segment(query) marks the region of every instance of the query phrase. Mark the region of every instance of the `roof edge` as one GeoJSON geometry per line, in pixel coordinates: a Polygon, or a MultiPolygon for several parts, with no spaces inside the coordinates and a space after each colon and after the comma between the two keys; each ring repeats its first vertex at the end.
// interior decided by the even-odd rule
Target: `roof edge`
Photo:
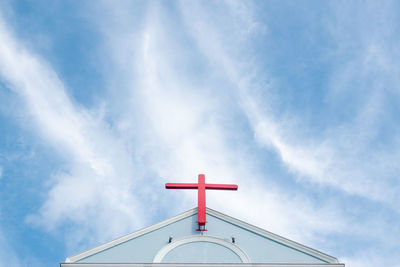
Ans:
{"type": "MultiPolygon", "coordinates": [[[[339,263],[338,259],[334,257],[286,238],[240,220],[217,211],[206,207],[206,213],[250,231],[284,245],[295,249],[299,251],[325,261],[328,263],[339,263]]],[[[196,207],[187,211],[170,218],[128,234],[82,252],[66,258],[65,263],[74,263],[82,259],[100,252],[107,249],[125,242],[142,235],[146,234],[155,230],[191,216],[197,213],[197,207],[196,207]]]]}
{"type": "Polygon", "coordinates": [[[260,235],[282,244],[286,246],[291,247],[299,251],[320,259],[325,261],[328,263],[339,263],[338,258],[334,257],[327,254],[294,241],[273,233],[256,226],[250,224],[243,221],[206,207],[206,213],[213,216],[236,225],[243,228],[260,235]]]}
{"type": "Polygon", "coordinates": [[[180,220],[191,216],[197,213],[197,207],[187,211],[165,220],[154,224],[123,236],[115,239],[106,243],[100,245],[84,251],[82,252],[66,258],[65,263],[73,263],[87,257],[107,249],[125,242],[129,240],[150,232],[170,224],[180,220]]]}

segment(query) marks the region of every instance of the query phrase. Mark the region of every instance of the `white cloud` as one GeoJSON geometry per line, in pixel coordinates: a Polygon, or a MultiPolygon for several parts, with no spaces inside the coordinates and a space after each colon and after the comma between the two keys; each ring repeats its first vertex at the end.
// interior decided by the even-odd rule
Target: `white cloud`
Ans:
{"type": "Polygon", "coordinates": [[[133,228],[143,224],[140,205],[137,195],[133,194],[138,181],[133,179],[134,169],[129,155],[124,146],[114,134],[111,128],[103,120],[95,110],[88,110],[72,104],[63,85],[55,73],[48,64],[18,43],[7,28],[4,21],[0,21],[0,74],[7,83],[9,87],[23,99],[26,105],[25,109],[33,121],[32,126],[44,140],[66,159],[66,171],[55,173],[51,180],[52,187],[49,192],[47,199],[37,215],[30,216],[28,220],[43,225],[49,229],[68,222],[72,222],[79,226],[74,230],[81,232],[79,241],[86,242],[92,242],[111,238],[118,234],[126,233],[133,228]],[[91,230],[91,239],[86,235],[81,233],[91,230]]]}
{"type": "Polygon", "coordinates": [[[290,127],[283,127],[269,118],[267,114],[263,114],[254,102],[247,105],[247,111],[255,133],[255,137],[262,145],[276,149],[282,160],[291,170],[300,174],[303,178],[340,189],[347,193],[360,195],[368,199],[387,203],[398,209],[397,194],[396,195],[397,187],[390,184],[390,182],[383,179],[376,183],[376,175],[378,170],[385,169],[381,164],[391,164],[393,155],[377,154],[370,152],[369,158],[366,159],[363,154],[367,144],[357,144],[357,133],[362,130],[361,128],[355,129],[351,127],[337,131],[331,136],[327,136],[321,140],[305,139],[300,140],[289,133],[296,132],[296,128],[290,127]],[[354,142],[343,141],[342,136],[349,138],[354,142]],[[385,157],[379,164],[376,160],[379,157],[385,157]],[[376,165],[368,165],[368,162],[376,162],[376,165]],[[362,160],[368,161],[364,164],[362,160]]]}

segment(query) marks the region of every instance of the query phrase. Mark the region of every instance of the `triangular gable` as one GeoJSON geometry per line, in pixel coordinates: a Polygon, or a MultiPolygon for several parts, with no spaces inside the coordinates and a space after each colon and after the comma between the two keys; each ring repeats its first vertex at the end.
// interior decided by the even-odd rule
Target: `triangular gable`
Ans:
{"type": "MultiPolygon", "coordinates": [[[[281,263],[321,264],[338,263],[337,259],[333,257],[303,245],[244,222],[208,208],[206,210],[208,231],[202,233],[195,230],[197,226],[196,222],[197,207],[181,214],[138,231],[93,248],[66,259],[66,262],[74,263],[90,263],[147,262],[166,262],[178,259],[184,261],[182,255],[190,254],[190,247],[182,244],[191,244],[192,246],[206,243],[214,247],[208,251],[216,251],[221,262],[281,263]],[[187,250],[174,254],[178,247],[187,250]],[[221,250],[225,249],[226,253],[221,250]]],[[[213,263],[212,254],[208,252],[207,256],[213,263]]]]}

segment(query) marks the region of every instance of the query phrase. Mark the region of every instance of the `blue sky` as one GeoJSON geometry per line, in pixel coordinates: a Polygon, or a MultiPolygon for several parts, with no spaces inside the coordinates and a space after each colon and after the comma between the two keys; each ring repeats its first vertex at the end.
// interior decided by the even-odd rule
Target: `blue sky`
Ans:
{"type": "Polygon", "coordinates": [[[195,182],[198,173],[205,173],[207,182],[239,184],[239,192],[209,192],[206,198],[210,207],[337,257],[348,266],[395,266],[400,261],[400,226],[399,168],[400,152],[400,51],[399,3],[395,1],[305,1],[301,3],[291,1],[85,1],[7,1],[0,3],[0,266],[55,266],[68,256],[190,209],[196,205],[196,193],[183,191],[177,192],[164,190],[164,182],[195,182]]]}

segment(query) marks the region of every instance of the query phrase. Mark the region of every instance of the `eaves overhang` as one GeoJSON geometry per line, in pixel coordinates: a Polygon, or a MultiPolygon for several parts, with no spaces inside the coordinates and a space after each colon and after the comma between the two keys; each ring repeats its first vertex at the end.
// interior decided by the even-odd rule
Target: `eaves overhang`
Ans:
{"type": "MultiPolygon", "coordinates": [[[[268,266],[270,267],[277,266],[281,267],[286,266],[296,267],[309,266],[317,267],[324,266],[342,266],[336,258],[319,251],[283,237],[227,215],[209,208],[206,208],[206,213],[210,215],[264,237],[286,246],[307,254],[324,261],[329,265],[323,264],[271,264],[251,263],[250,265],[236,264],[217,264],[211,265],[197,264],[175,265],[173,266],[245,266],[268,266]],[[333,264],[338,264],[340,265],[331,265],[333,264]]],[[[102,263],[96,263],[97,265],[93,265],[93,263],[78,263],[80,260],[118,245],[161,228],[178,221],[194,215],[197,213],[197,208],[194,208],[185,212],[173,217],[150,226],[95,247],[70,257],[66,258],[65,263],[61,263],[64,267],[87,266],[166,266],[172,266],[165,263],[158,263],[161,265],[154,265],[157,263],[152,263],[149,265],[146,263],[137,263],[109,264],[98,265],[102,263]]]]}

